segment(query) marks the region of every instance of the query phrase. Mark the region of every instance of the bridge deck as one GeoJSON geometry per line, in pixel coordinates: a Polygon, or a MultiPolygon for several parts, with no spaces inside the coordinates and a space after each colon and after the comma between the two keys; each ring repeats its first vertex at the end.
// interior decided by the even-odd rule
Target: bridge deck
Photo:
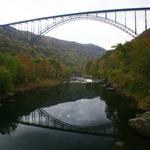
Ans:
{"type": "Polygon", "coordinates": [[[21,21],[14,22],[6,24],[0,25],[2,26],[6,26],[11,25],[24,23],[29,22],[41,20],[43,20],[57,18],[69,16],[80,15],[89,14],[104,13],[116,12],[129,11],[137,11],[146,10],[150,10],[150,7],[143,7],[139,8],[130,8],[116,9],[102,10],[91,11],[81,12],[73,13],[58,15],[51,16],[45,17],[43,17],[32,19],[21,21]]]}

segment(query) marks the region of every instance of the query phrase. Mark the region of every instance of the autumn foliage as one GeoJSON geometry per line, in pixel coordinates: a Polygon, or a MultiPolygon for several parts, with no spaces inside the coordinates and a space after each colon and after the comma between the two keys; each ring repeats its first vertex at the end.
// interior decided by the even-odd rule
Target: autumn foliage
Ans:
{"type": "Polygon", "coordinates": [[[122,44],[118,44],[114,50],[108,52],[100,59],[92,61],[88,63],[86,69],[89,74],[91,74],[96,77],[101,78],[105,78],[124,93],[129,96],[131,96],[136,100],[137,100],[139,104],[149,105],[150,107],[150,30],[149,30],[144,33],[135,39],[129,42],[126,42],[123,46],[122,44]]]}
{"type": "Polygon", "coordinates": [[[68,76],[68,68],[64,65],[57,61],[43,56],[36,56],[34,57],[29,54],[29,53],[22,51],[15,55],[14,55],[6,53],[0,53],[0,93],[6,93],[11,91],[19,84],[28,82],[39,81],[47,79],[59,79],[68,76]]]}

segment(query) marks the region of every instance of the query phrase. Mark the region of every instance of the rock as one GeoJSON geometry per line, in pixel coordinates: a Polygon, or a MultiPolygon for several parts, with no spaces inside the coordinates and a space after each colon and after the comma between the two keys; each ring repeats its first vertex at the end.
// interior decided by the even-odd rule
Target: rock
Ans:
{"type": "Polygon", "coordinates": [[[141,134],[145,136],[150,137],[150,111],[146,112],[140,115],[139,114],[136,116],[137,117],[129,120],[129,125],[134,129],[141,134]]]}

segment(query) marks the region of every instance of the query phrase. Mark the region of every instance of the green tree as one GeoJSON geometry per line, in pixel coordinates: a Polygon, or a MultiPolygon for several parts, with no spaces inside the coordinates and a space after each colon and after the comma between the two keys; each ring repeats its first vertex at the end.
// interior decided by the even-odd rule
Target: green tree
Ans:
{"type": "Polygon", "coordinates": [[[0,67],[0,93],[6,93],[11,91],[14,87],[12,75],[10,71],[11,70],[9,70],[4,66],[2,67],[0,67]]]}

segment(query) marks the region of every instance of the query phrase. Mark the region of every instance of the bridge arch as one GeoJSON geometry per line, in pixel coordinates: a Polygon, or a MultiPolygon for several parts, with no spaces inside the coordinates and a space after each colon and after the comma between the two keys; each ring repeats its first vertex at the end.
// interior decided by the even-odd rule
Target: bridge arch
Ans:
{"type": "Polygon", "coordinates": [[[25,40],[31,43],[31,44],[36,42],[42,38],[45,34],[59,26],[67,23],[70,22],[78,20],[94,20],[98,21],[114,26],[119,29],[125,32],[131,36],[135,37],[142,32],[141,31],[140,32],[138,26],[139,24],[141,28],[141,23],[144,25],[142,31],[146,31],[149,27],[148,20],[149,22],[150,14],[150,7],[143,7],[139,8],[127,8],[115,9],[103,10],[91,11],[72,13],[59,15],[44,17],[26,20],[9,23],[0,25],[0,27],[5,27],[9,26],[13,27],[18,37],[23,34],[17,31],[25,31],[26,35],[25,40]],[[132,26],[131,28],[131,23],[128,27],[127,25],[128,21],[132,20],[132,26]],[[139,17],[139,13],[143,15],[142,20],[140,18],[142,17],[139,17]],[[124,23],[121,22],[124,20],[124,23]],[[111,19],[110,17],[111,14],[111,19]]]}
{"type": "Polygon", "coordinates": [[[66,24],[70,22],[81,20],[88,20],[97,21],[108,24],[117,28],[123,31],[134,38],[134,37],[138,36],[137,35],[134,30],[133,30],[125,25],[116,21],[117,20],[108,19],[110,18],[94,15],[89,15],[87,14],[85,15],[69,16],[61,17],[57,19],[55,19],[54,18],[53,23],[49,24],[44,28],[35,36],[31,39],[31,43],[36,43],[38,41],[45,35],[49,32],[58,27],[62,25],[66,24]]]}

